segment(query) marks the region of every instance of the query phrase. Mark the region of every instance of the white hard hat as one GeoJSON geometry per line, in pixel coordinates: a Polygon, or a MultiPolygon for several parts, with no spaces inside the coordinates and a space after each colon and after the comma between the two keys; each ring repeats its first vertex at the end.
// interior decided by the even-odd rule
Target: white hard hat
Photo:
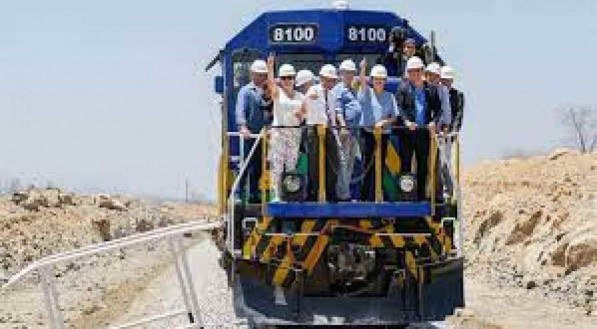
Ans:
{"type": "Polygon", "coordinates": [[[267,69],[267,65],[265,61],[261,60],[255,60],[252,64],[250,68],[251,72],[256,73],[262,74],[266,74],[268,70],[267,69]]]}
{"type": "Polygon", "coordinates": [[[444,79],[454,80],[455,74],[453,68],[449,66],[445,66],[441,68],[441,78],[444,79]]]}
{"type": "Polygon", "coordinates": [[[334,79],[337,79],[338,77],[337,71],[335,67],[331,64],[327,64],[323,66],[322,67],[319,73],[320,76],[323,77],[334,79]]]}
{"type": "Polygon", "coordinates": [[[278,76],[281,77],[295,76],[296,74],[295,68],[290,64],[284,64],[282,65],[281,65],[278,72],[278,76]]]}
{"type": "Polygon", "coordinates": [[[340,64],[339,69],[341,71],[347,71],[356,72],[357,70],[356,65],[354,61],[350,59],[346,59],[340,64]]]}
{"type": "Polygon", "coordinates": [[[428,65],[425,70],[427,72],[439,75],[441,74],[441,67],[438,63],[434,62],[433,62],[429,64],[428,65]]]}
{"type": "Polygon", "coordinates": [[[409,58],[406,65],[406,70],[423,69],[424,67],[423,61],[418,57],[416,56],[412,56],[414,57],[409,58]]]}
{"type": "Polygon", "coordinates": [[[300,70],[296,75],[296,86],[301,86],[308,82],[313,81],[314,77],[314,75],[310,70],[304,69],[305,70],[300,70]]]}
{"type": "Polygon", "coordinates": [[[383,65],[379,65],[379,64],[372,67],[370,75],[373,78],[387,78],[388,74],[386,69],[383,65]]]}

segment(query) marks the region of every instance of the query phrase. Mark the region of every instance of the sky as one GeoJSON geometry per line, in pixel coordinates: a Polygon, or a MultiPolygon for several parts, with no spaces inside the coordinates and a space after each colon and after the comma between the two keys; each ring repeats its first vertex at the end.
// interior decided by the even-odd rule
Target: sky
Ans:
{"type": "MultiPolygon", "coordinates": [[[[24,182],[46,183],[86,192],[105,191],[176,198],[184,196],[184,186],[187,178],[193,191],[208,199],[215,199],[217,157],[219,152],[219,97],[213,93],[212,80],[218,69],[205,73],[204,68],[226,41],[264,11],[282,9],[329,8],[332,1],[201,1],[197,0],[163,1],[65,1],[16,1],[0,0],[0,140],[0,185],[17,176],[24,182]]],[[[349,4],[356,9],[391,10],[408,19],[412,26],[425,35],[432,29],[436,31],[440,53],[457,71],[457,85],[467,96],[463,133],[463,157],[466,166],[517,152],[545,152],[562,143],[563,131],[556,120],[555,109],[569,105],[597,105],[594,81],[597,70],[597,2],[592,0],[465,0],[455,1],[435,0],[353,1],[349,4]]]]}

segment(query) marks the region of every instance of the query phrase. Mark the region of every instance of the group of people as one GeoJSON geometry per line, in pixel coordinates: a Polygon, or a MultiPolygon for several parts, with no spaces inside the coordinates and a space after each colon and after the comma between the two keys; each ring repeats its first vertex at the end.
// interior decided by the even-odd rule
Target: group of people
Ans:
{"type": "MultiPolygon", "coordinates": [[[[296,168],[300,149],[304,148],[308,159],[307,196],[309,200],[317,200],[319,185],[318,175],[319,151],[318,124],[327,126],[325,139],[326,195],[328,201],[346,201],[352,199],[351,184],[355,159],[360,156],[363,166],[363,173],[359,196],[362,201],[372,201],[374,197],[374,158],[376,145],[375,128],[381,129],[382,159],[385,163],[387,146],[392,130],[397,127],[398,149],[403,173],[412,172],[412,158],[416,158],[416,171],[419,201],[425,199],[430,139],[432,135],[459,131],[462,123],[463,95],[453,87],[454,71],[451,67],[432,62],[427,65],[411,51],[415,40],[406,40],[404,52],[406,58],[403,77],[395,94],[385,90],[389,71],[382,65],[373,65],[367,78],[368,64],[365,58],[358,67],[352,59],[345,59],[337,68],[331,64],[322,65],[317,82],[312,72],[307,70],[296,71],[291,64],[281,64],[275,77],[275,59],[272,54],[266,61],[256,59],[251,66],[251,82],[240,89],[237,97],[236,120],[241,135],[247,136],[252,133],[259,133],[268,122],[269,112],[272,117],[269,155],[274,201],[281,196],[281,180],[285,171],[292,171],[296,168]]],[[[259,157],[252,157],[248,166],[248,174],[254,177],[260,177],[262,168],[259,157]]],[[[251,179],[249,189],[250,201],[259,202],[258,179],[251,179]]],[[[246,139],[247,147],[252,147],[253,140],[246,139]]]]}

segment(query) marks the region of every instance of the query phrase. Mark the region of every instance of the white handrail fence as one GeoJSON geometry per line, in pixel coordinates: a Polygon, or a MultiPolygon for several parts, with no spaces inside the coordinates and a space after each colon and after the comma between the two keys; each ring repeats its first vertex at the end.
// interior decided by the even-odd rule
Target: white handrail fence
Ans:
{"type": "Polygon", "coordinates": [[[20,282],[26,277],[35,273],[39,275],[49,321],[48,326],[53,329],[61,329],[65,328],[64,320],[58,302],[58,296],[54,280],[53,269],[55,265],[81,258],[146,243],[155,242],[166,240],[169,245],[170,253],[174,262],[185,308],[167,313],[148,317],[124,324],[112,327],[109,329],[122,329],[142,326],[146,324],[179,316],[184,314],[188,315],[189,324],[181,328],[204,328],[204,324],[200,313],[199,304],[189,265],[187,251],[182,244],[183,235],[196,231],[209,231],[222,226],[220,222],[209,223],[202,220],[162,228],[114,240],[92,245],[71,251],[45,257],[29,265],[9,279],[2,289],[6,289],[20,282]]]}

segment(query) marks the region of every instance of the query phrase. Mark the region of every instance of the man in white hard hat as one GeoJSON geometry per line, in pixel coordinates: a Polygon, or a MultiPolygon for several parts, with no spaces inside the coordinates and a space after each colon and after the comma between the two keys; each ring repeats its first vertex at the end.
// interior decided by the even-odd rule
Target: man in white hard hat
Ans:
{"type": "Polygon", "coordinates": [[[374,135],[374,127],[382,127],[381,146],[382,169],[384,167],[387,151],[387,146],[392,125],[396,122],[398,114],[397,104],[394,96],[389,92],[385,90],[388,74],[387,69],[382,65],[376,65],[372,67],[370,74],[372,88],[366,82],[367,61],[364,59],[361,63],[360,81],[362,81],[362,87],[359,91],[358,98],[361,104],[362,113],[361,120],[362,131],[360,137],[362,158],[365,169],[363,184],[361,185],[360,198],[364,201],[373,201],[375,197],[375,167],[374,163],[375,159],[376,139],[374,135]]]}
{"type": "MultiPolygon", "coordinates": [[[[316,201],[318,196],[319,182],[318,178],[319,148],[316,125],[323,125],[335,129],[337,124],[336,107],[336,100],[332,90],[338,79],[337,69],[332,64],[327,64],[322,66],[319,73],[320,82],[307,90],[305,101],[306,108],[305,119],[307,127],[307,152],[309,168],[309,183],[308,194],[309,200],[316,201]]],[[[339,169],[338,147],[335,138],[330,129],[328,129],[326,135],[326,192],[327,200],[334,201],[338,199],[336,193],[336,185],[337,181],[336,176],[339,169]]]]}
{"type": "Polygon", "coordinates": [[[341,150],[346,160],[338,178],[337,189],[337,193],[340,200],[347,200],[351,199],[350,185],[356,156],[358,149],[358,142],[357,138],[361,112],[361,107],[357,97],[355,78],[357,71],[356,65],[353,60],[347,59],[342,62],[339,67],[341,81],[334,87],[333,92],[336,98],[336,113],[339,125],[349,129],[341,131],[340,137],[341,141],[341,150]]]}
{"type": "MultiPolygon", "coordinates": [[[[249,150],[253,147],[254,140],[249,137],[251,133],[255,134],[259,133],[266,123],[268,116],[266,112],[268,108],[271,108],[271,101],[264,99],[264,88],[267,81],[267,65],[265,61],[261,60],[255,60],[250,67],[251,82],[241,88],[237,94],[236,109],[236,123],[240,134],[245,137],[244,149],[249,150]]],[[[247,170],[247,174],[242,179],[240,186],[245,186],[247,177],[249,177],[249,194],[248,198],[250,202],[260,202],[258,181],[262,171],[260,157],[253,157],[250,161],[247,170]]],[[[260,154],[261,149],[258,149],[256,154],[260,154]]]]}
{"type": "Polygon", "coordinates": [[[303,94],[306,94],[310,87],[313,86],[315,77],[311,70],[306,69],[302,69],[304,70],[301,70],[297,73],[296,78],[295,84],[297,88],[297,90],[303,94]]]}
{"type": "Polygon", "coordinates": [[[454,132],[458,132],[461,130],[463,118],[464,98],[463,93],[454,87],[454,83],[455,75],[453,68],[449,66],[445,66],[441,68],[441,84],[448,89],[452,121],[451,119],[450,131],[454,132]]]}
{"type": "MultiPolygon", "coordinates": [[[[454,71],[452,67],[448,66],[441,67],[441,83],[448,91],[451,113],[451,124],[449,125],[448,132],[457,133],[461,130],[464,102],[464,97],[463,93],[453,87],[454,79],[454,71]]],[[[453,197],[453,188],[452,179],[454,172],[452,168],[452,144],[454,136],[447,136],[447,137],[439,139],[440,145],[440,159],[441,164],[440,171],[443,183],[445,196],[450,198],[453,197]]]]}
{"type": "Polygon", "coordinates": [[[401,169],[402,173],[411,173],[413,155],[415,156],[417,165],[416,173],[417,179],[417,196],[419,200],[426,199],[426,193],[430,137],[435,133],[435,128],[441,116],[441,101],[439,95],[438,88],[425,81],[423,77],[424,63],[419,57],[413,56],[408,61],[406,67],[406,78],[402,81],[396,94],[396,98],[400,114],[400,118],[405,129],[399,133],[401,169]]]}
{"type": "Polygon", "coordinates": [[[450,195],[452,190],[452,183],[449,175],[449,171],[447,162],[451,152],[447,149],[451,148],[451,144],[447,142],[444,134],[448,133],[452,122],[452,113],[449,96],[449,92],[447,87],[441,83],[441,68],[440,64],[436,62],[431,62],[426,68],[426,78],[429,83],[437,88],[441,103],[441,115],[438,124],[439,129],[438,140],[438,148],[436,165],[437,167],[435,171],[440,173],[436,177],[436,186],[439,191],[444,191],[444,193],[438,193],[438,200],[443,200],[444,196],[450,195]]]}
{"type": "Polygon", "coordinates": [[[440,75],[441,77],[441,66],[436,62],[432,62],[425,69],[427,81],[434,86],[438,88],[439,95],[441,103],[441,116],[439,121],[440,127],[440,131],[447,132],[450,126],[452,118],[449,96],[448,88],[441,84],[440,75]]]}

